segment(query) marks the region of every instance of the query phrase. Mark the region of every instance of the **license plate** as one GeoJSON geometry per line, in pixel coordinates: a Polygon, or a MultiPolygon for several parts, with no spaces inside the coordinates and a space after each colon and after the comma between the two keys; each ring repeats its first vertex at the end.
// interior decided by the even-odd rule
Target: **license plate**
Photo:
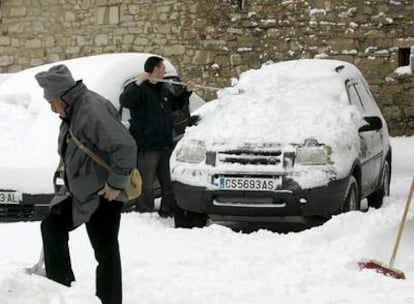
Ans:
{"type": "Polygon", "coordinates": [[[14,191],[0,191],[0,204],[19,204],[22,200],[22,195],[20,192],[14,191]]]}
{"type": "Polygon", "coordinates": [[[220,176],[218,180],[218,188],[225,190],[232,190],[255,191],[271,191],[276,190],[281,183],[281,178],[270,178],[248,177],[232,177],[220,176]]]}

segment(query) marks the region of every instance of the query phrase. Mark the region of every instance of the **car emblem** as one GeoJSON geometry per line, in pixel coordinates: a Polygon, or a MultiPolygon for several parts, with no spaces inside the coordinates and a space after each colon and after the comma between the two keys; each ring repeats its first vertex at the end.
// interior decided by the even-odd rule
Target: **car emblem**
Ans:
{"type": "Polygon", "coordinates": [[[268,164],[277,164],[277,158],[275,157],[272,157],[268,158],[268,164]]]}

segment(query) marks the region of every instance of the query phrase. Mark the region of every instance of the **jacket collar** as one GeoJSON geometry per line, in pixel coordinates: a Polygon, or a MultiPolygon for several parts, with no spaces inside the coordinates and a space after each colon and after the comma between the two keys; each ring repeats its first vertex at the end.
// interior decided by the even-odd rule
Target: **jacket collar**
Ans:
{"type": "Polygon", "coordinates": [[[87,88],[83,83],[81,79],[76,82],[76,85],[71,88],[61,96],[61,99],[65,102],[67,106],[65,109],[66,114],[69,118],[70,119],[73,109],[74,106],[79,99],[81,95],[82,95],[86,92],[87,88]]]}

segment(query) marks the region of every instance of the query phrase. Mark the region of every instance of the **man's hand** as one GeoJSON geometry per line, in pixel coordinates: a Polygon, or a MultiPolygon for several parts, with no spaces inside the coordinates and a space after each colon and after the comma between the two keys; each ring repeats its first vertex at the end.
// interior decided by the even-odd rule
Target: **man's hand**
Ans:
{"type": "Polygon", "coordinates": [[[147,80],[148,80],[149,76],[149,73],[145,72],[144,72],[140,74],[137,78],[136,82],[138,85],[147,80]]]}
{"type": "Polygon", "coordinates": [[[195,82],[194,82],[190,80],[186,82],[186,91],[189,92],[193,91],[195,87],[195,82]]]}
{"type": "Polygon", "coordinates": [[[106,184],[105,183],[105,187],[97,193],[99,194],[97,195],[103,195],[105,199],[106,199],[109,201],[115,200],[119,195],[120,194],[120,190],[113,189],[106,184]]]}

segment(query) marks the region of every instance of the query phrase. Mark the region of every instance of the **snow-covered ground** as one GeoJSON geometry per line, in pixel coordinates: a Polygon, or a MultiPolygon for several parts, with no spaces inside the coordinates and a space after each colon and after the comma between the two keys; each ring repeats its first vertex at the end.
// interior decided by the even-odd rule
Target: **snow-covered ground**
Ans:
{"type": "MultiPolygon", "coordinates": [[[[123,265],[124,303],[134,304],[139,303],[215,303],[298,303],[333,304],[346,303],[405,304],[414,303],[414,254],[414,226],[413,211],[410,212],[394,267],[405,271],[407,280],[396,280],[369,270],[360,271],[356,263],[361,260],[373,258],[388,263],[414,171],[414,137],[392,138],[394,156],[391,195],[380,210],[370,209],[366,212],[353,212],[337,216],[321,226],[300,232],[282,233],[260,230],[249,234],[237,233],[226,227],[214,224],[202,229],[173,229],[173,219],[161,219],[155,214],[126,213],[122,216],[120,242],[123,265]]],[[[94,296],[95,261],[84,227],[79,228],[71,233],[70,245],[74,270],[77,280],[70,289],[35,275],[31,276],[24,273],[23,268],[31,266],[37,260],[41,246],[39,223],[0,223],[0,304],[36,304],[91,304],[100,302],[94,296]]]]}

